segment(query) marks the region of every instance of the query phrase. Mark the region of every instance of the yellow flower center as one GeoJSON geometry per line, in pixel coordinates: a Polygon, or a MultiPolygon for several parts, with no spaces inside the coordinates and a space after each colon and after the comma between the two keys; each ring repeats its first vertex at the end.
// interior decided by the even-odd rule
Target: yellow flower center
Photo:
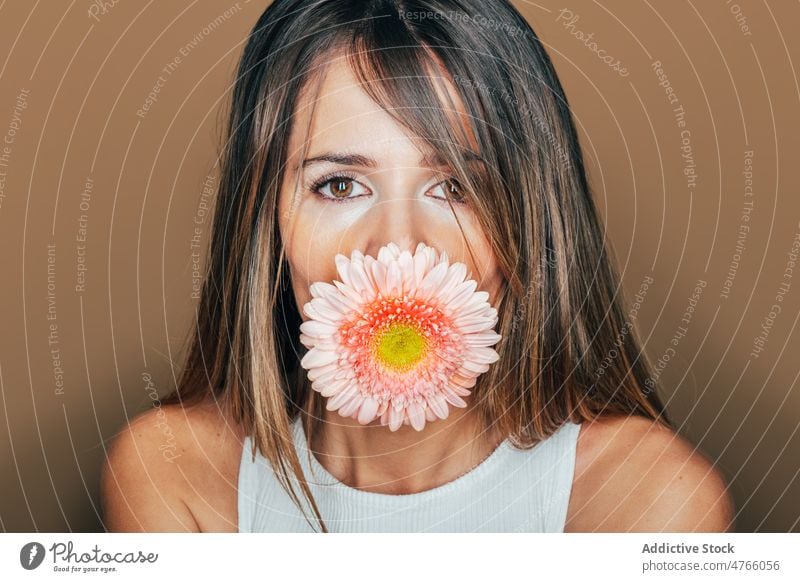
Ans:
{"type": "Polygon", "coordinates": [[[395,323],[378,336],[376,344],[377,357],[388,367],[400,371],[408,369],[422,358],[425,352],[427,342],[417,329],[407,324],[395,323]]]}

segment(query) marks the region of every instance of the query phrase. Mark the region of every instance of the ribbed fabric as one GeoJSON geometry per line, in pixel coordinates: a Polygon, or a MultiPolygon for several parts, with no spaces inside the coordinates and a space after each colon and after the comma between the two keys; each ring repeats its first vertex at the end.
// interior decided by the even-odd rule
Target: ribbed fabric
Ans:
{"type": "MultiPolygon", "coordinates": [[[[395,495],[363,491],[341,483],[323,467],[306,446],[302,424],[298,417],[292,428],[301,465],[329,531],[334,532],[563,532],[573,480],[576,447],[580,424],[565,423],[548,439],[527,450],[517,450],[507,439],[475,468],[454,480],[432,489],[416,493],[395,495]]],[[[306,501],[297,489],[313,527],[308,522],[277,480],[268,460],[257,452],[255,461],[251,460],[251,439],[246,437],[243,448],[238,483],[238,528],[240,532],[307,532],[319,530],[306,501]]]]}

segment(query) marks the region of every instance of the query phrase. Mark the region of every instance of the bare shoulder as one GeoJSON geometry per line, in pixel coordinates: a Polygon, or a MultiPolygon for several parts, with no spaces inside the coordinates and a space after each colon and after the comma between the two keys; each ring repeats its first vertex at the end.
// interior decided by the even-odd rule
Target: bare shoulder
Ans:
{"type": "Polygon", "coordinates": [[[242,430],[213,404],[199,404],[194,406],[168,405],[153,408],[135,417],[113,437],[102,469],[100,483],[104,522],[108,531],[237,531],[236,499],[238,468],[242,447],[242,430]]]}
{"type": "Polygon", "coordinates": [[[734,506],[724,477],[708,458],[686,439],[664,425],[639,416],[623,417],[601,417],[582,425],[578,440],[573,487],[565,531],[719,532],[732,531],[734,506]]]}

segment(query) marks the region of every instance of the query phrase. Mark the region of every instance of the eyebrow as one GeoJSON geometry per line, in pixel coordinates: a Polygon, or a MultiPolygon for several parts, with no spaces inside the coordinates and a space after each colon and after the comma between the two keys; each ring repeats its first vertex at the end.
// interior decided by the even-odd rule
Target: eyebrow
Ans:
{"type": "MultiPolygon", "coordinates": [[[[302,165],[304,169],[315,164],[327,162],[342,165],[367,167],[374,168],[378,168],[378,162],[374,159],[364,155],[358,154],[347,154],[335,152],[324,152],[324,153],[305,159],[302,165]]],[[[421,166],[437,167],[445,165],[445,160],[438,151],[430,155],[425,155],[419,162],[421,166]]],[[[462,154],[468,162],[479,161],[484,162],[483,158],[477,153],[471,150],[462,150],[462,154]]]]}

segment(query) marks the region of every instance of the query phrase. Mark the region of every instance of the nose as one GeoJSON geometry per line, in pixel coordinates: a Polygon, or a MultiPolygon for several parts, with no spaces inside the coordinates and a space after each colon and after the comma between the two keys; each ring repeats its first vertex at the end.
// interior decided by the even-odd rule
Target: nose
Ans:
{"type": "Polygon", "coordinates": [[[413,253],[418,243],[424,241],[427,245],[431,237],[431,225],[426,215],[425,202],[418,200],[412,195],[399,195],[386,197],[375,205],[363,218],[365,222],[364,230],[367,240],[363,241],[366,248],[365,253],[377,256],[378,250],[390,242],[394,242],[403,250],[408,250],[413,253]]]}
{"type": "MultiPolygon", "coordinates": [[[[462,230],[462,225],[449,209],[443,209],[439,202],[428,198],[412,186],[411,188],[397,188],[380,192],[376,201],[349,229],[345,240],[340,240],[340,248],[347,249],[339,252],[349,256],[356,248],[366,255],[377,257],[380,249],[391,242],[397,244],[401,250],[407,250],[413,254],[420,242],[435,249],[440,255],[445,252],[450,263],[461,262],[466,264],[468,277],[476,279],[480,288],[487,284],[483,279],[485,275],[492,272],[492,257],[487,254],[473,254],[474,245],[485,248],[474,229],[462,230]]],[[[486,288],[492,297],[497,293],[493,288],[486,288]]]]}

